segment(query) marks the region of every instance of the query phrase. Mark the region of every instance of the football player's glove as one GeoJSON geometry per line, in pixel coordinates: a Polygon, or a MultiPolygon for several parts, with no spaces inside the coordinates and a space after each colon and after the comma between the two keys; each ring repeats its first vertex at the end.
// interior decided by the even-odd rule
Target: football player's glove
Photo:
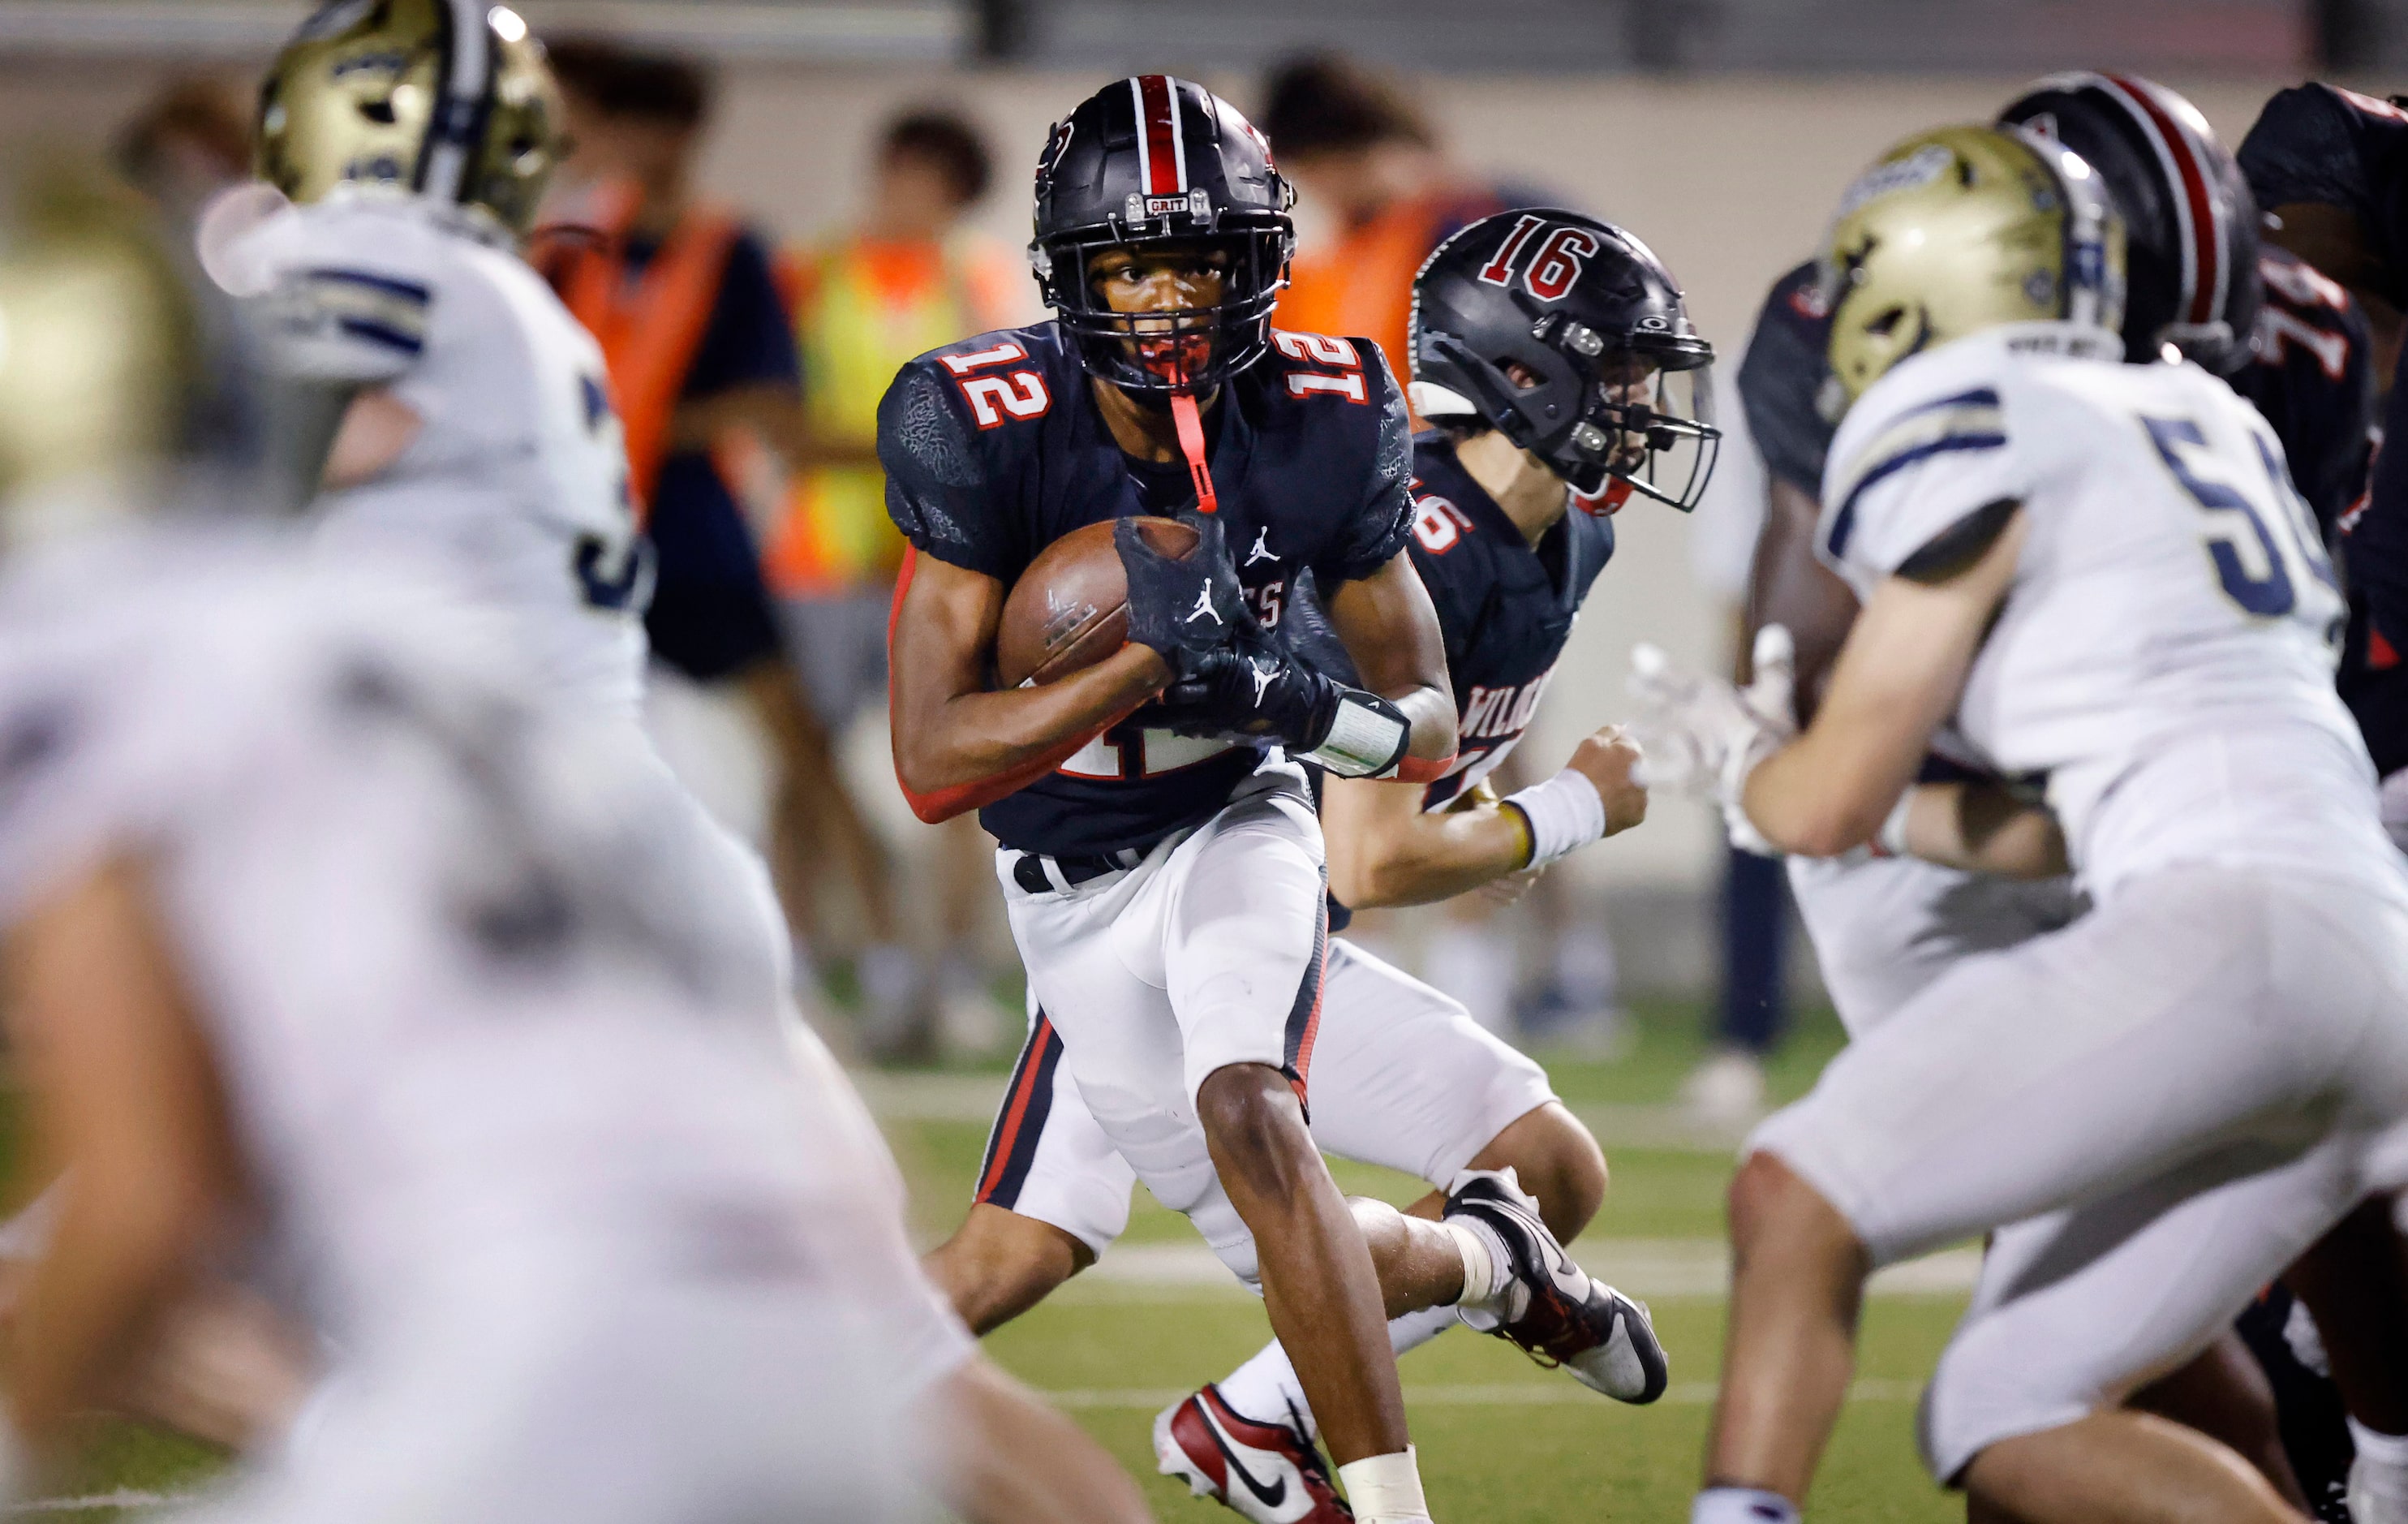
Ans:
{"type": "Polygon", "coordinates": [[[1197,533],[1197,544],[1183,557],[1168,556],[1148,542],[1136,521],[1125,517],[1116,523],[1114,539],[1126,579],[1127,640],[1152,648],[1177,666],[1182,658],[1227,647],[1241,627],[1252,627],[1218,517],[1189,511],[1175,516],[1197,533]]]}
{"type": "Polygon", "coordinates": [[[1675,672],[1661,649],[1646,643],[1634,650],[1630,688],[1641,708],[1627,727],[1645,754],[1636,771],[1644,785],[1713,799],[1721,807],[1732,845],[1763,855],[1779,855],[1744,813],[1743,794],[1749,773],[1794,737],[1794,644],[1785,625],[1769,625],[1759,630],[1754,645],[1754,679],[1744,690],[1721,678],[1675,672]]]}
{"type": "Polygon", "coordinates": [[[1300,660],[1248,620],[1228,647],[1182,656],[1173,681],[1162,696],[1158,715],[1149,715],[1146,722],[1187,735],[1279,740],[1291,753],[1313,761],[1340,777],[1379,777],[1394,773],[1411,740],[1411,726],[1397,706],[1375,694],[1340,683],[1300,660]]]}

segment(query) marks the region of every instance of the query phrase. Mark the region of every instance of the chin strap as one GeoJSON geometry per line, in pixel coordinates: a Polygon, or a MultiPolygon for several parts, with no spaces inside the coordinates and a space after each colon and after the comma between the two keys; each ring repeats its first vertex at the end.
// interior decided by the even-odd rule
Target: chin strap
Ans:
{"type": "Polygon", "coordinates": [[[1198,509],[1202,513],[1211,514],[1217,512],[1217,496],[1205,457],[1205,440],[1197,405],[1191,392],[1176,391],[1170,395],[1169,405],[1181,447],[1186,460],[1196,490],[1198,509]]]}

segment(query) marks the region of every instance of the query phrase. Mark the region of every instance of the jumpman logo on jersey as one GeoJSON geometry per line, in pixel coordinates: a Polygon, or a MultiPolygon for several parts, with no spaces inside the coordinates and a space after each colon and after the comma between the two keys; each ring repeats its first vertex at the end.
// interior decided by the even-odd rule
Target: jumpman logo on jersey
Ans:
{"type": "Polygon", "coordinates": [[[1258,528],[1258,537],[1242,566],[1251,566],[1261,560],[1280,561],[1283,558],[1268,550],[1268,527],[1258,528]]]}
{"type": "Polygon", "coordinates": [[[1185,618],[1184,623],[1191,623],[1209,615],[1215,624],[1226,624],[1212,605],[1210,585],[1200,588],[1197,606],[1185,618]]]}

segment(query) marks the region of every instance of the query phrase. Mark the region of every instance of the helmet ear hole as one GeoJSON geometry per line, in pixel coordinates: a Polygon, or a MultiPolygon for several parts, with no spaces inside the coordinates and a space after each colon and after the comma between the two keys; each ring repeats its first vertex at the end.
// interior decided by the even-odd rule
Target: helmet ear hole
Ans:
{"type": "Polygon", "coordinates": [[[1869,322],[1864,326],[1866,332],[1876,337],[1885,338],[1891,335],[1905,319],[1907,309],[1901,305],[1889,308],[1869,322]]]}
{"type": "Polygon", "coordinates": [[[361,102],[358,108],[362,116],[370,122],[384,126],[393,125],[397,118],[391,97],[361,102]]]}

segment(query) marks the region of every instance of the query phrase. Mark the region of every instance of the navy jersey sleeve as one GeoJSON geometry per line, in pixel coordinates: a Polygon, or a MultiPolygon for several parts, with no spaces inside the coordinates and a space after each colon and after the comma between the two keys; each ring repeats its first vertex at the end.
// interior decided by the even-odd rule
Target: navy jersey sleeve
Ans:
{"type": "Polygon", "coordinates": [[[1404,398],[1376,342],[1359,337],[1349,341],[1364,357],[1363,373],[1376,434],[1370,444],[1369,478],[1352,512],[1332,538],[1327,552],[1314,562],[1317,574],[1326,582],[1358,580],[1375,573],[1403,550],[1415,514],[1412,497],[1413,458],[1412,431],[1404,398]]]}
{"type": "Polygon", "coordinates": [[[1026,561],[998,503],[999,493],[967,398],[943,369],[936,353],[905,365],[880,402],[876,448],[886,477],[886,507],[896,527],[918,551],[964,568],[1009,582],[1026,561]]]}
{"type": "Polygon", "coordinates": [[[2330,539],[2344,515],[2365,492],[2377,418],[2368,324],[2349,292],[2286,252],[2269,247],[2259,260],[2265,297],[2253,338],[2251,359],[2229,381],[2268,420],[2282,441],[2292,479],[2330,539]]]}
{"type": "Polygon", "coordinates": [[[1765,303],[1741,366],[1738,381],[1750,433],[1770,474],[1817,496],[1834,428],[1819,411],[1818,399],[1828,374],[1827,353],[1829,322],[1816,289],[1816,266],[1811,261],[1786,273],[1773,287],[1765,303]]]}
{"type": "Polygon", "coordinates": [[[748,229],[733,239],[717,298],[688,373],[682,395],[696,400],[750,385],[799,385],[800,368],[793,328],[771,273],[769,256],[761,239],[748,229]]]}
{"type": "Polygon", "coordinates": [[[2375,254],[2391,274],[2386,294],[2397,301],[2408,288],[2401,274],[2408,253],[2408,112],[2389,102],[2315,82],[2284,90],[2271,98],[2239,148],[2237,157],[2256,198],[2266,209],[2300,202],[2336,206],[2355,214],[2375,254]]]}

